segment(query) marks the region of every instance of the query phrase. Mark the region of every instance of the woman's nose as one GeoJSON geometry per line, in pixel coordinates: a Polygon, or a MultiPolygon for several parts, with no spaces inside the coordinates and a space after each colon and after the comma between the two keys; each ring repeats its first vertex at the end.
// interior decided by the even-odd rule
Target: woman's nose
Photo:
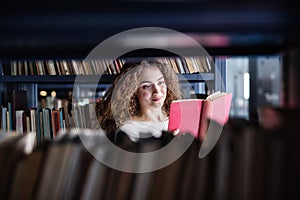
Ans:
{"type": "Polygon", "coordinates": [[[153,84],[152,91],[154,93],[158,93],[159,89],[159,86],[157,84],[153,84]]]}

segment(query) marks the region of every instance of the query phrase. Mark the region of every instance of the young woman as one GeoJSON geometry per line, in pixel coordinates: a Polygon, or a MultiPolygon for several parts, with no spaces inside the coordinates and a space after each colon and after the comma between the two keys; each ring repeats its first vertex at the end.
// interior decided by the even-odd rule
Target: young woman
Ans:
{"type": "Polygon", "coordinates": [[[133,142],[137,141],[145,134],[160,138],[162,131],[168,131],[168,120],[170,105],[173,100],[181,99],[182,95],[177,76],[172,67],[157,61],[144,61],[133,64],[128,63],[123,66],[122,71],[113,83],[111,88],[106,93],[97,111],[98,118],[101,127],[107,134],[108,138],[114,138],[115,134],[120,130],[126,133],[133,142]]]}

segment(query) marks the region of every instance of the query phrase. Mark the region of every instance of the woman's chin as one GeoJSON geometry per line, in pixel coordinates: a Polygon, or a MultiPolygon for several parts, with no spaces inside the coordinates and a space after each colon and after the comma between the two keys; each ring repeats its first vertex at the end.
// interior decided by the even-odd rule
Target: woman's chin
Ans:
{"type": "Polygon", "coordinates": [[[163,102],[161,101],[153,101],[152,104],[153,106],[158,107],[162,107],[163,106],[163,102]]]}

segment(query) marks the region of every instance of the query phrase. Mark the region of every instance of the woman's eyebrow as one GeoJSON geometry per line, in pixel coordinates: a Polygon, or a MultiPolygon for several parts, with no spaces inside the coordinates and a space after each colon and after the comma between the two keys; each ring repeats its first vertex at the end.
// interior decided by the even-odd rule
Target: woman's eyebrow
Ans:
{"type": "MultiPolygon", "coordinates": [[[[138,84],[151,83],[152,83],[152,81],[142,81],[138,84]]],[[[157,81],[159,81],[165,78],[163,76],[157,79],[157,81]]]]}
{"type": "Polygon", "coordinates": [[[150,81],[143,81],[139,83],[140,85],[146,83],[153,83],[150,81]]]}
{"type": "Polygon", "coordinates": [[[162,77],[159,78],[158,81],[164,79],[163,75],[162,77]]]}

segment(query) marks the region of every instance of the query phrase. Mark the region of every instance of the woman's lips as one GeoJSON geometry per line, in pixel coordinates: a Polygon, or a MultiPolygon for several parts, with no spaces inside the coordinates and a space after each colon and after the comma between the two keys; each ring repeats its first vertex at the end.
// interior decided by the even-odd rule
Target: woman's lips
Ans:
{"type": "Polygon", "coordinates": [[[161,101],[162,97],[156,97],[151,99],[153,100],[151,101],[157,102],[161,101]]]}

